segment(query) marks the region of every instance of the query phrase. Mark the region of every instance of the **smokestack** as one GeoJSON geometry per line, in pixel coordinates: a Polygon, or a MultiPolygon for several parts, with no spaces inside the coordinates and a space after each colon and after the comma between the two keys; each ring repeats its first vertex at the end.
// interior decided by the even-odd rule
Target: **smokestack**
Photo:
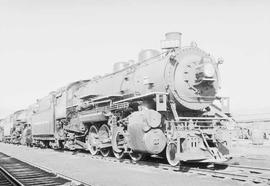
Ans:
{"type": "Polygon", "coordinates": [[[181,38],[182,34],[179,32],[170,32],[165,34],[165,40],[161,41],[161,48],[163,49],[167,49],[180,48],[181,46],[181,38]]]}

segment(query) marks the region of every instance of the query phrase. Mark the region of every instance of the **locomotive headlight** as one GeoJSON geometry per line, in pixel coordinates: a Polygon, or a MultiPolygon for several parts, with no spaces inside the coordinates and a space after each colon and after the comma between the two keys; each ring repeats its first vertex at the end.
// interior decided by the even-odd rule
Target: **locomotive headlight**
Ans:
{"type": "Polygon", "coordinates": [[[204,75],[207,77],[213,77],[215,73],[215,69],[213,65],[214,64],[209,63],[205,63],[203,69],[204,75]]]}

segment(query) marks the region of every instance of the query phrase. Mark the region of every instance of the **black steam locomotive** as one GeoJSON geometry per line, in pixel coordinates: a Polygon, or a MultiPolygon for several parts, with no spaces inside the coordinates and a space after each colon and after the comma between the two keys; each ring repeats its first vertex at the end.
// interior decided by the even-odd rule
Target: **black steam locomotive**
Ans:
{"type": "MultiPolygon", "coordinates": [[[[181,47],[181,33],[166,33],[166,39],[162,41],[162,51],[150,50],[144,50],[139,54],[138,61],[122,62],[115,64],[113,73],[88,80],[74,82],[51,93],[38,101],[26,110],[31,114],[26,123],[31,127],[31,143],[48,147],[73,149],[82,148],[88,149],[93,156],[100,152],[103,156],[113,155],[121,159],[126,153],[136,162],[146,156],[165,156],[169,163],[174,166],[181,161],[191,161],[212,163],[226,161],[230,155],[224,139],[217,137],[217,130],[221,129],[230,121],[229,117],[212,103],[222,99],[217,97],[220,82],[218,67],[221,61],[217,61],[210,55],[201,49],[194,43],[186,47],[181,47]]],[[[29,126],[24,129],[29,131],[29,126]]]]}

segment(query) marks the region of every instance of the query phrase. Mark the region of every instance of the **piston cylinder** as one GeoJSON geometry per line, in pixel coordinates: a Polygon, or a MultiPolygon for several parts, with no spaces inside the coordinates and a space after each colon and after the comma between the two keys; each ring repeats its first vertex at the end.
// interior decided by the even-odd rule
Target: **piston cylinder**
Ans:
{"type": "Polygon", "coordinates": [[[157,112],[153,110],[142,110],[144,111],[140,111],[132,113],[129,117],[128,130],[129,136],[128,143],[130,148],[135,151],[138,151],[146,153],[155,154],[162,152],[166,145],[166,138],[163,132],[159,127],[161,122],[161,115],[157,112]]]}

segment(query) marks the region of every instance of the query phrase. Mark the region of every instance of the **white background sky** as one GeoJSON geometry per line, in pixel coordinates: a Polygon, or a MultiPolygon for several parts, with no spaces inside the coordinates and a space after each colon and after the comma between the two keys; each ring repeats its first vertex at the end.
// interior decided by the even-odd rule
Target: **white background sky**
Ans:
{"type": "Polygon", "coordinates": [[[257,113],[270,111],[270,1],[256,0],[191,0],[187,1],[175,0],[141,0],[84,0],[36,0],[30,1],[24,0],[0,0],[0,94],[0,117],[4,117],[11,112],[24,108],[33,103],[36,99],[44,96],[49,92],[70,82],[81,79],[85,79],[111,72],[114,62],[137,59],[137,54],[141,49],[152,48],[159,49],[161,41],[164,37],[164,33],[172,31],[183,32],[183,45],[189,45],[191,41],[196,41],[199,47],[217,57],[222,57],[225,62],[221,67],[222,87],[220,94],[231,98],[231,108],[233,112],[242,113],[249,109],[257,113]]]}

